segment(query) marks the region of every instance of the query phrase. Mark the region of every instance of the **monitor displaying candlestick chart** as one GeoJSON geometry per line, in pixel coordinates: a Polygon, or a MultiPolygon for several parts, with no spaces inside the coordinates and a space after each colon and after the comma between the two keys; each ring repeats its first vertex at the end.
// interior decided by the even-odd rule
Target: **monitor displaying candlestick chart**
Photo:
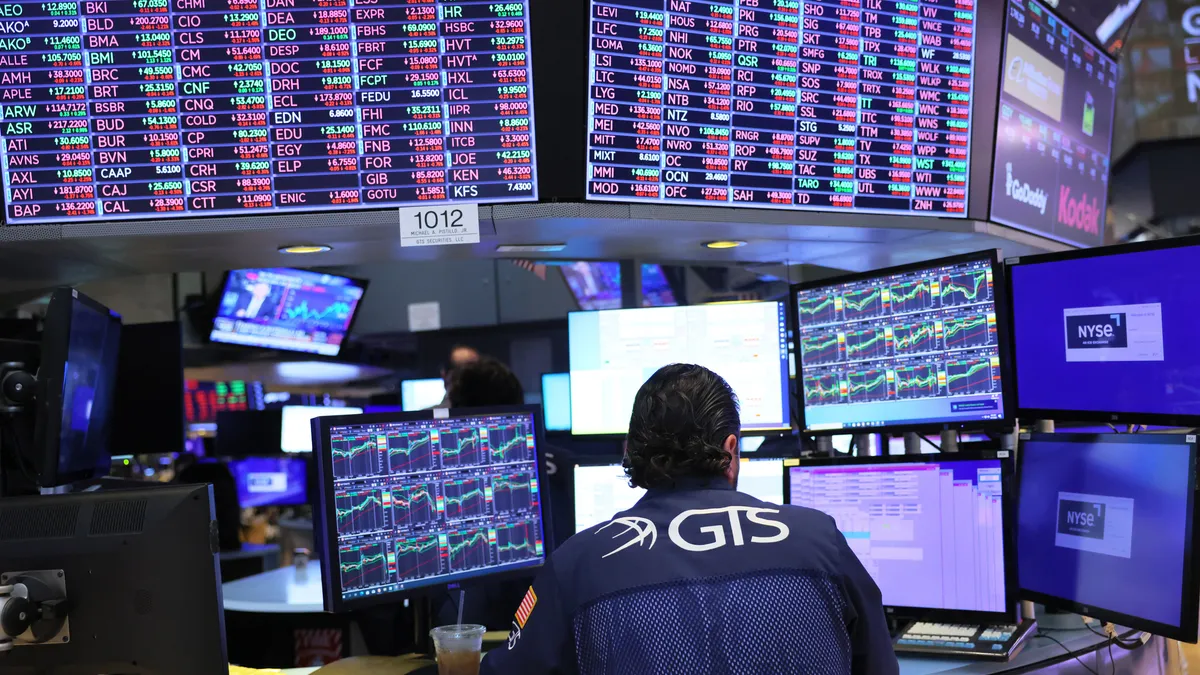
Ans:
{"type": "Polygon", "coordinates": [[[457,410],[442,418],[443,410],[322,418],[313,422],[319,444],[321,531],[327,609],[336,610],[373,603],[375,597],[453,583],[480,576],[514,572],[541,565],[545,558],[541,489],[539,485],[538,446],[541,434],[534,406],[491,413],[457,410]]]}
{"type": "Polygon", "coordinates": [[[210,341],[232,344],[310,353],[337,357],[350,330],[367,285],[366,281],[305,270],[282,268],[233,270],[228,273],[210,336],[210,341]]]}
{"type": "Polygon", "coordinates": [[[984,426],[998,423],[1012,413],[1006,404],[1007,354],[1007,309],[997,250],[977,253],[793,286],[792,303],[795,314],[795,351],[799,354],[803,428],[814,433],[849,429],[952,426],[984,426]]]}

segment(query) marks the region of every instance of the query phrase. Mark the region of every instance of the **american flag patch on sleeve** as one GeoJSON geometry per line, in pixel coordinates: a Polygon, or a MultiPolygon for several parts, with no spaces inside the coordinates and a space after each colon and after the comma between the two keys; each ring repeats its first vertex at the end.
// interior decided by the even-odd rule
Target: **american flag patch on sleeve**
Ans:
{"type": "Polygon", "coordinates": [[[517,624],[523,629],[527,621],[537,602],[537,596],[531,586],[526,595],[519,606],[515,616],[517,624]]]}

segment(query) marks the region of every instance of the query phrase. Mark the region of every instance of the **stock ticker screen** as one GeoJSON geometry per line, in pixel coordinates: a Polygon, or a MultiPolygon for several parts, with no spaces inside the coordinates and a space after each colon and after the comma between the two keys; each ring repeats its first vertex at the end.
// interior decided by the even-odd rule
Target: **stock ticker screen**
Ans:
{"type": "Polygon", "coordinates": [[[915,214],[964,217],[966,209],[976,28],[976,0],[591,0],[591,24],[587,194],[590,199],[915,214]]]}
{"type": "Polygon", "coordinates": [[[800,354],[804,425],[808,431],[984,421],[1004,418],[994,273],[990,258],[877,276],[800,290],[796,294],[798,323],[797,340],[800,354]]]}
{"type": "Polygon", "coordinates": [[[334,426],[330,433],[337,540],[342,598],[350,599],[453,581],[489,573],[541,565],[545,558],[541,498],[539,490],[535,422],[530,412],[498,415],[453,417],[448,419],[334,426]]]}
{"type": "Polygon", "coordinates": [[[0,100],[3,113],[0,135],[7,222],[17,224],[379,207],[453,200],[493,202],[536,199],[528,1],[491,2],[404,0],[66,0],[59,2],[5,2],[0,17],[0,100]]]}
{"type": "Polygon", "coordinates": [[[1009,0],[1007,10],[1003,79],[1000,98],[991,212],[991,220],[1074,244],[1088,246],[1103,244],[1118,69],[1117,63],[1035,0],[1009,0]]]}

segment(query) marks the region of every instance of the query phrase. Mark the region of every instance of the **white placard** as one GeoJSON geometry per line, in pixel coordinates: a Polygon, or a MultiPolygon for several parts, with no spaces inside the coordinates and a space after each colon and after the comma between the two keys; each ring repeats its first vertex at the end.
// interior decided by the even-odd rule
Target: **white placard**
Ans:
{"type": "Polygon", "coordinates": [[[407,306],[409,330],[412,332],[440,330],[440,303],[435,302],[412,303],[407,306]]]}
{"type": "Polygon", "coordinates": [[[434,246],[479,243],[480,235],[478,204],[446,204],[399,208],[399,222],[402,247],[421,246],[434,246]]]}

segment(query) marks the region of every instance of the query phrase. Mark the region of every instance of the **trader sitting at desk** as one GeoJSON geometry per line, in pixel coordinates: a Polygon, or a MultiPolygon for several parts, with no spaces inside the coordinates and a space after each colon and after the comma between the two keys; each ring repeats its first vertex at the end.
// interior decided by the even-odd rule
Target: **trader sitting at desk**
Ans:
{"type": "Polygon", "coordinates": [[[632,484],[649,490],[641,501],[609,522],[575,534],[552,555],[517,610],[507,645],[489,652],[482,665],[485,673],[632,673],[820,673],[889,674],[898,672],[878,589],[829,517],[808,508],[772,505],[736,491],[740,427],[738,403],[729,385],[715,373],[697,365],[670,365],[658,370],[636,393],[623,462],[632,484]]]}

